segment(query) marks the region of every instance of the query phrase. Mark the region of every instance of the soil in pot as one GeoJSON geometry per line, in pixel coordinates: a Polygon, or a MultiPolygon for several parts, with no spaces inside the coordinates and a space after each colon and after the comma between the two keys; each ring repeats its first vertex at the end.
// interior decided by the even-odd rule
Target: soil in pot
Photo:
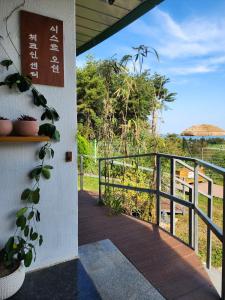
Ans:
{"type": "Polygon", "coordinates": [[[13,267],[9,268],[6,268],[2,262],[0,260],[0,278],[2,278],[11,274],[17,270],[19,268],[20,264],[19,262],[15,263],[13,267]]]}

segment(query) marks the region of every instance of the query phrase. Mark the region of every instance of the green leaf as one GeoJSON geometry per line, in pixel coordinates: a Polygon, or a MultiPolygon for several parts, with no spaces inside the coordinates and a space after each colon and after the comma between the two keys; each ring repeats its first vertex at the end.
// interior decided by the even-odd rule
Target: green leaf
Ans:
{"type": "Polygon", "coordinates": [[[44,165],[44,168],[47,169],[53,169],[53,166],[49,165],[44,165]]]}
{"type": "Polygon", "coordinates": [[[54,150],[52,149],[50,149],[51,153],[51,157],[54,158],[54,150]]]}
{"type": "Polygon", "coordinates": [[[44,135],[48,136],[52,139],[56,141],[60,141],[60,134],[58,130],[56,129],[55,125],[48,123],[44,123],[46,124],[42,124],[39,128],[39,135],[44,135]]]}
{"type": "Polygon", "coordinates": [[[44,168],[42,168],[42,174],[44,178],[49,179],[50,179],[51,175],[51,174],[49,170],[50,169],[44,168]]]}
{"type": "Polygon", "coordinates": [[[42,171],[42,167],[37,167],[31,171],[29,175],[31,179],[36,179],[37,180],[39,178],[42,171]]]}
{"type": "Polygon", "coordinates": [[[21,196],[21,200],[27,200],[29,198],[31,191],[30,189],[26,189],[22,192],[21,196]]]}
{"type": "Polygon", "coordinates": [[[29,227],[30,226],[26,225],[24,231],[24,235],[26,238],[29,234],[29,227]]]}
{"type": "Polygon", "coordinates": [[[39,159],[43,160],[45,158],[46,154],[46,148],[44,147],[42,147],[39,152],[39,159]]]}
{"type": "Polygon", "coordinates": [[[54,118],[54,120],[57,121],[61,118],[60,117],[58,113],[55,109],[53,109],[53,113],[52,111],[54,118]]]}
{"type": "Polygon", "coordinates": [[[43,124],[39,127],[39,133],[37,134],[41,135],[50,136],[48,137],[53,138],[54,134],[56,130],[56,128],[53,124],[47,123],[43,124]]]}
{"type": "Polygon", "coordinates": [[[6,253],[7,252],[8,252],[12,250],[13,249],[14,241],[14,237],[10,237],[7,242],[5,246],[6,253]]]}
{"type": "Polygon", "coordinates": [[[46,118],[52,121],[54,121],[54,117],[51,109],[49,108],[47,108],[45,112],[45,117],[48,117],[46,118]]]}
{"type": "Polygon", "coordinates": [[[35,217],[36,215],[36,221],[39,222],[40,222],[40,213],[37,209],[36,213],[35,217]]]}
{"type": "Polygon", "coordinates": [[[35,204],[39,203],[40,197],[40,188],[38,188],[32,192],[32,202],[35,204]]]}
{"type": "Polygon", "coordinates": [[[33,233],[33,227],[31,227],[30,232],[30,240],[33,233]]]}
{"type": "Polygon", "coordinates": [[[41,106],[46,107],[47,103],[47,101],[45,97],[41,94],[38,96],[39,100],[41,106]]]}
{"type": "Polygon", "coordinates": [[[16,85],[20,77],[20,74],[18,73],[14,73],[9,75],[5,78],[5,80],[4,81],[7,86],[11,89],[14,85],[16,85]]]}
{"type": "Polygon", "coordinates": [[[26,225],[26,217],[23,215],[22,215],[18,217],[16,221],[17,228],[18,227],[22,228],[21,229],[21,230],[25,230],[24,229],[26,225]]]}
{"type": "Polygon", "coordinates": [[[41,106],[46,107],[47,103],[47,101],[46,99],[43,95],[38,93],[37,90],[33,89],[32,88],[33,97],[34,105],[39,106],[41,106]]]}
{"type": "MultiPolygon", "coordinates": [[[[37,90],[35,90],[34,88],[31,90],[34,98],[34,102],[35,102],[38,96],[38,94],[37,90]]],[[[38,103],[35,103],[35,105],[39,106],[38,103]]]]}
{"type": "Polygon", "coordinates": [[[34,232],[30,235],[31,240],[33,240],[33,241],[37,239],[38,237],[38,233],[34,232]]]}
{"type": "Polygon", "coordinates": [[[42,105],[40,103],[39,96],[38,92],[34,89],[32,89],[33,97],[33,99],[34,105],[38,106],[42,105]]]}
{"type": "Polygon", "coordinates": [[[46,113],[45,112],[41,115],[41,119],[42,121],[45,120],[46,116],[46,113]]]}
{"type": "Polygon", "coordinates": [[[40,235],[39,240],[39,246],[41,246],[43,242],[43,237],[44,236],[40,235]]]}
{"type": "Polygon", "coordinates": [[[13,64],[12,60],[4,60],[0,62],[1,65],[5,67],[6,67],[7,71],[9,68],[9,66],[13,64]]]}
{"type": "Polygon", "coordinates": [[[29,267],[31,264],[33,256],[32,251],[33,250],[29,250],[25,255],[24,262],[25,267],[29,267]]]}
{"type": "Polygon", "coordinates": [[[32,83],[31,77],[27,76],[19,75],[19,80],[16,81],[17,87],[18,88],[20,92],[24,92],[29,90],[32,83]]]}
{"type": "Polygon", "coordinates": [[[19,211],[18,210],[16,214],[17,218],[23,215],[27,212],[28,208],[27,207],[23,207],[25,208],[21,208],[19,211]]]}
{"type": "Polygon", "coordinates": [[[19,241],[19,243],[22,247],[23,246],[27,243],[26,242],[22,237],[18,236],[17,237],[19,241]]]}
{"type": "Polygon", "coordinates": [[[55,109],[54,108],[50,108],[48,107],[44,110],[46,111],[42,114],[41,119],[42,120],[48,119],[52,121],[58,121],[60,117],[59,116],[59,115],[55,109]]]}
{"type": "Polygon", "coordinates": [[[30,220],[32,219],[34,215],[34,211],[31,211],[29,214],[27,219],[30,220]]]}
{"type": "Polygon", "coordinates": [[[59,142],[60,140],[60,134],[58,130],[55,130],[55,131],[52,138],[56,141],[59,142]]]}

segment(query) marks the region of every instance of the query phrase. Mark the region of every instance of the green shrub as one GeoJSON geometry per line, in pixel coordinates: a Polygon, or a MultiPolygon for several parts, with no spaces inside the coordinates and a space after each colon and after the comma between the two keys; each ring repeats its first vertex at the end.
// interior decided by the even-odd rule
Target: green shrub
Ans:
{"type": "MultiPolygon", "coordinates": [[[[87,155],[92,155],[91,146],[89,142],[85,137],[78,133],[77,136],[77,143],[78,155],[84,155],[83,162],[83,166],[85,170],[87,170],[91,167],[92,163],[92,159],[88,157],[84,157],[87,155]]],[[[80,159],[78,159],[78,166],[80,169],[80,159]]]]}

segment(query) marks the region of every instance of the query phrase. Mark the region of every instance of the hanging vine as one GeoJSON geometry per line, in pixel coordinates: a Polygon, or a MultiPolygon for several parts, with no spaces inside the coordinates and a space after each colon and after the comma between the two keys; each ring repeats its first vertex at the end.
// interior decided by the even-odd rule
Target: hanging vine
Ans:
{"type": "MultiPolygon", "coordinates": [[[[22,208],[17,211],[16,216],[16,229],[14,234],[9,238],[4,247],[0,252],[0,261],[4,264],[6,268],[14,268],[23,260],[26,267],[31,265],[32,261],[36,259],[36,249],[37,243],[40,247],[43,242],[43,236],[38,232],[37,223],[40,222],[41,216],[40,212],[36,207],[40,200],[40,183],[41,179],[49,180],[51,176],[51,172],[53,166],[46,164],[46,159],[53,159],[54,153],[51,142],[49,142],[40,148],[38,155],[40,162],[37,166],[30,171],[28,175],[33,184],[29,187],[25,188],[21,194],[21,200],[24,204],[22,208]]],[[[33,98],[33,104],[42,109],[41,121],[47,121],[39,127],[39,135],[48,136],[51,141],[60,141],[60,134],[55,125],[55,122],[59,120],[60,116],[54,107],[49,106],[47,100],[43,94],[38,91],[32,83],[32,78],[28,76],[25,76],[19,72],[2,43],[0,43],[1,47],[7,56],[7,58],[1,61],[0,64],[8,70],[12,64],[18,72],[10,74],[5,77],[4,81],[0,82],[0,86],[6,86],[10,89],[15,89],[22,93],[30,91],[33,98]]],[[[6,28],[7,36],[19,57],[20,55],[11,38],[8,28],[8,21],[14,12],[24,5],[25,1],[23,3],[12,10],[6,18],[6,28]]],[[[4,37],[0,36],[0,42],[4,37]]]]}
{"type": "MultiPolygon", "coordinates": [[[[43,178],[49,180],[51,175],[52,166],[45,163],[46,159],[54,157],[54,151],[51,146],[51,143],[46,143],[39,151],[38,155],[40,160],[40,164],[30,171],[29,175],[30,179],[34,182],[32,187],[24,189],[21,195],[21,199],[24,205],[16,214],[16,225],[17,227],[14,235],[9,238],[2,251],[0,257],[3,261],[5,266],[12,269],[18,262],[23,261],[26,267],[30,266],[33,259],[36,260],[36,252],[35,247],[37,243],[41,245],[43,241],[43,236],[38,232],[36,223],[40,222],[40,212],[35,206],[40,202],[40,180],[43,178]],[[19,230],[21,234],[17,234],[19,230]]],[[[54,123],[59,120],[59,115],[53,107],[49,107],[46,99],[43,94],[39,93],[37,89],[32,84],[30,77],[21,75],[20,73],[14,73],[7,76],[3,82],[0,82],[0,86],[6,85],[10,89],[15,88],[22,93],[30,90],[32,92],[34,105],[43,109],[43,113],[41,117],[41,121],[46,119],[50,121],[43,124],[39,127],[39,135],[44,135],[50,137],[52,141],[60,141],[60,135],[54,123]]],[[[0,64],[8,69],[13,63],[12,60],[5,59],[0,64]]]]}

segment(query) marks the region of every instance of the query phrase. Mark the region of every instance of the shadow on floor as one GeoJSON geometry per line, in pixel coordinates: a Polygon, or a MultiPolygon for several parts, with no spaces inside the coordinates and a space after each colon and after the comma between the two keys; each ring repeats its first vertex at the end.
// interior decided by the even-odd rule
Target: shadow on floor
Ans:
{"type": "Polygon", "coordinates": [[[198,300],[219,299],[219,296],[212,284],[200,260],[193,250],[155,225],[147,223],[126,215],[110,216],[107,208],[97,206],[97,195],[92,193],[84,192],[79,192],[79,245],[100,241],[104,239],[110,239],[116,246],[135,266],[146,278],[167,299],[198,300]]]}
{"type": "Polygon", "coordinates": [[[63,263],[44,269],[37,271],[32,272],[27,274],[24,284],[19,292],[9,299],[13,300],[101,300],[101,299],[97,291],[90,278],[87,274],[82,265],[78,259],[74,260],[63,263]]]}

